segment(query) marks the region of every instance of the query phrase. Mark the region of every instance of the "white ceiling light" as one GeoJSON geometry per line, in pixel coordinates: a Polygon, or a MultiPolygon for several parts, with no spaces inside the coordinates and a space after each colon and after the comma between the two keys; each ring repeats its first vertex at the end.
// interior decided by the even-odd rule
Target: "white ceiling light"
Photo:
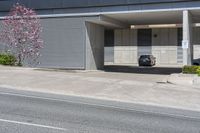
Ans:
{"type": "MultiPolygon", "coordinates": [[[[140,29],[155,28],[175,28],[182,27],[182,24],[155,24],[151,25],[131,25],[131,27],[129,28],[134,29],[140,29]]],[[[200,27],[200,23],[195,23],[194,22],[193,27],[200,27]]]]}
{"type": "Polygon", "coordinates": [[[131,29],[139,29],[152,28],[172,28],[181,27],[181,24],[155,24],[151,25],[131,25],[131,29]]]}

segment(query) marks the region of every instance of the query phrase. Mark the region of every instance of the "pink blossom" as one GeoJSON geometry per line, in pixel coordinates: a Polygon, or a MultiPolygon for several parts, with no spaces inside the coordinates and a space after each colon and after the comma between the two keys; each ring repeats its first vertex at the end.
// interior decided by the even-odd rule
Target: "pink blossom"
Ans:
{"type": "Polygon", "coordinates": [[[9,50],[18,57],[19,64],[23,64],[25,60],[29,62],[30,63],[37,60],[36,59],[40,56],[40,50],[43,46],[43,42],[41,38],[41,34],[42,30],[41,26],[40,21],[35,11],[19,4],[17,3],[11,9],[9,13],[5,18],[2,23],[3,25],[3,30],[0,35],[0,40],[7,45],[10,49],[9,50]]]}

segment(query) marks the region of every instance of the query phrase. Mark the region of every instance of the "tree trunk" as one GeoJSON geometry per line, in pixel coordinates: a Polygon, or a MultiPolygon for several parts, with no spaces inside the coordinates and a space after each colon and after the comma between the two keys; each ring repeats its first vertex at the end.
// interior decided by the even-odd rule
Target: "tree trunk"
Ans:
{"type": "Polygon", "coordinates": [[[22,58],[20,53],[18,56],[18,64],[16,65],[21,66],[22,66],[22,58]]]}

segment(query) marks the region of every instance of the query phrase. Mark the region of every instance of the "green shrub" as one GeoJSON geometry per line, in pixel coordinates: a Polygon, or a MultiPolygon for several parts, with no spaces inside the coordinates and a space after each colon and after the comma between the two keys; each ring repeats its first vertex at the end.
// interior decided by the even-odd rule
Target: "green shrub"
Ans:
{"type": "Polygon", "coordinates": [[[200,66],[184,66],[182,72],[185,74],[198,74],[200,77],[200,66]]]}
{"type": "Polygon", "coordinates": [[[11,65],[11,66],[15,65],[17,60],[15,56],[10,54],[2,53],[4,54],[0,54],[0,64],[5,65],[11,65]]]}

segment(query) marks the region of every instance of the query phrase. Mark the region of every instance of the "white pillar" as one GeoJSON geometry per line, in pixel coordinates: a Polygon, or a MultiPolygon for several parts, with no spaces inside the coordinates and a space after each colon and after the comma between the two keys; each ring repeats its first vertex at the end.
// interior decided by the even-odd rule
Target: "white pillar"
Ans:
{"type": "Polygon", "coordinates": [[[183,49],[183,65],[190,65],[192,64],[193,56],[193,51],[192,36],[192,18],[190,12],[188,10],[184,10],[183,13],[183,45],[182,43],[183,47],[182,45],[183,49]]]}

